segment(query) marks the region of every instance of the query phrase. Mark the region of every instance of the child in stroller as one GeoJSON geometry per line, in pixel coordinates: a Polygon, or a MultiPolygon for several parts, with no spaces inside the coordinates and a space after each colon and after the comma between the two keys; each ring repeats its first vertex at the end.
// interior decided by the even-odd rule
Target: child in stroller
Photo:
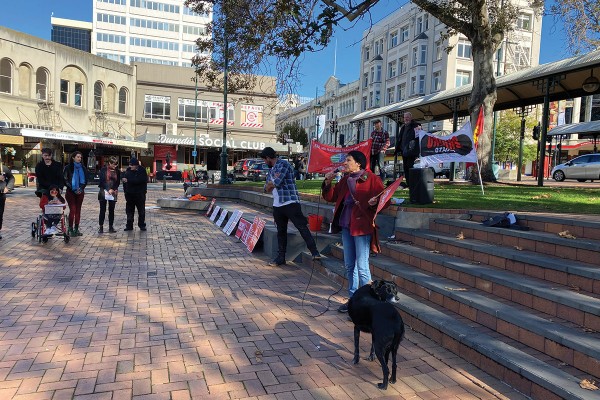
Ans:
{"type": "Polygon", "coordinates": [[[41,196],[39,205],[42,210],[42,221],[45,227],[42,234],[47,236],[64,233],[64,224],[62,220],[63,216],[63,212],[57,213],[52,213],[46,212],[46,205],[58,205],[63,204],[62,211],[67,207],[63,205],[67,203],[60,193],[60,188],[56,185],[50,185],[48,194],[45,193],[41,196]]]}

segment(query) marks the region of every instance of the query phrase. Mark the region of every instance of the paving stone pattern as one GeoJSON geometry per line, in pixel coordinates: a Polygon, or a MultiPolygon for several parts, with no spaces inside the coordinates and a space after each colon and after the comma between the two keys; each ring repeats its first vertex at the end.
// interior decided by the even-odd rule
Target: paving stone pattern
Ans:
{"type": "MultiPolygon", "coordinates": [[[[0,399],[246,399],[440,399],[519,399],[525,397],[421,335],[409,330],[399,350],[398,382],[382,392],[375,386],[382,379],[379,363],[362,360],[356,367],[351,363],[353,347],[353,324],[335,310],[341,297],[334,296],[328,313],[314,317],[328,306],[328,297],[338,289],[337,283],[314,275],[305,294],[311,270],[291,264],[283,268],[268,267],[260,253],[252,255],[233,237],[228,237],[198,212],[152,209],[157,198],[183,194],[174,184],[165,192],[160,185],[150,185],[147,214],[148,232],[125,232],[124,197],[117,202],[117,234],[97,234],[98,204],[95,189],[85,196],[80,237],[73,238],[69,244],[53,238],[46,244],[37,243],[30,235],[30,224],[40,212],[32,189],[20,189],[8,197],[0,256],[0,399]]],[[[370,346],[370,337],[362,334],[361,353],[366,356],[370,346]]]]}

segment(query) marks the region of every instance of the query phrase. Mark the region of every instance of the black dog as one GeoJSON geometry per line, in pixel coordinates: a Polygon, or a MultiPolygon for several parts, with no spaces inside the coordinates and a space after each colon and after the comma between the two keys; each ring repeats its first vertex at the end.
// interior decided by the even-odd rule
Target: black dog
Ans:
{"type": "Polygon", "coordinates": [[[390,353],[392,354],[392,371],[389,380],[392,384],[396,382],[397,356],[397,351],[405,332],[403,320],[393,304],[399,301],[397,286],[392,282],[379,280],[358,289],[349,300],[348,311],[350,317],[355,325],[354,330],[354,341],[355,347],[353,363],[357,364],[359,360],[359,340],[361,331],[372,334],[372,344],[370,356],[366,359],[373,361],[375,354],[382,367],[383,373],[383,382],[378,384],[379,389],[387,390],[389,370],[387,365],[390,353]]]}

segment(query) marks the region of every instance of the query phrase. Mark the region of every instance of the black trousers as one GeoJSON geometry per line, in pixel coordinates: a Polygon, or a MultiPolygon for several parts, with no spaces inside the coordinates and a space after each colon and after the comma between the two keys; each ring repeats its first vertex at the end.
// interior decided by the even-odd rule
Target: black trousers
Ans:
{"type": "Polygon", "coordinates": [[[6,200],[6,196],[4,193],[0,193],[0,231],[2,228],[3,217],[5,206],[6,200]]]}
{"type": "Polygon", "coordinates": [[[404,177],[407,187],[410,185],[409,180],[409,171],[414,165],[416,158],[417,157],[407,157],[403,156],[403,163],[404,177]]]}
{"type": "Polygon", "coordinates": [[[108,204],[108,216],[109,226],[113,227],[114,221],[114,213],[116,202],[116,201],[99,200],[100,209],[99,216],[99,226],[103,226],[105,219],[107,202],[108,204]]]}
{"type": "Polygon", "coordinates": [[[138,227],[146,227],[145,218],[145,207],[146,193],[125,193],[126,205],[126,217],[127,219],[126,226],[132,228],[134,221],[135,211],[137,208],[138,216],[138,227]]]}
{"type": "Polygon", "coordinates": [[[316,253],[317,249],[316,244],[308,228],[308,223],[307,219],[303,214],[299,203],[292,203],[287,205],[279,207],[273,207],[273,211],[274,221],[277,228],[278,250],[279,256],[284,257],[287,249],[287,233],[288,221],[291,221],[300,233],[311,253],[316,253]]]}

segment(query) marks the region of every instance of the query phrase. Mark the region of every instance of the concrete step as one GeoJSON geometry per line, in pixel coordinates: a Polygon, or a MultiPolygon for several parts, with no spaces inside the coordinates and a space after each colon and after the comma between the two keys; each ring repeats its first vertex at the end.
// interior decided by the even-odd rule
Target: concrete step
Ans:
{"type": "MultiPolygon", "coordinates": [[[[578,383],[583,379],[590,378],[589,374],[545,356],[534,349],[530,349],[509,337],[504,337],[486,326],[411,293],[403,292],[398,307],[406,324],[412,328],[447,348],[479,368],[497,377],[526,395],[536,399],[600,399],[600,393],[582,389],[578,383]]],[[[344,281],[345,270],[341,261],[334,258],[327,258],[318,263],[317,270],[339,282],[344,281]]],[[[390,271],[375,267],[373,277],[399,281],[390,271]]],[[[308,267],[312,267],[312,261],[307,253],[303,253],[304,264],[308,267]]],[[[340,255],[341,248],[334,246],[332,250],[333,255],[340,255]]],[[[380,261],[387,258],[379,255],[371,259],[380,261]]],[[[393,266],[398,264],[387,259],[393,266]]]]}
{"type": "Polygon", "coordinates": [[[488,227],[479,222],[457,219],[436,219],[430,225],[431,230],[456,235],[462,232],[464,237],[475,239],[508,247],[513,247],[563,259],[578,261],[598,266],[598,254],[600,250],[600,241],[589,239],[570,239],[560,237],[556,234],[536,231],[523,231],[506,228],[488,227]]]}
{"type": "MultiPolygon", "coordinates": [[[[529,227],[532,230],[556,234],[567,230],[576,237],[600,241],[600,218],[596,215],[579,215],[515,212],[518,225],[529,227]]],[[[470,211],[471,219],[475,221],[482,221],[490,218],[496,215],[502,215],[503,213],[484,211],[470,211]]]]}
{"type": "Polygon", "coordinates": [[[467,285],[502,298],[547,314],[551,317],[561,318],[584,328],[600,331],[600,296],[580,291],[578,292],[567,286],[547,282],[541,279],[529,277],[513,272],[494,268],[481,262],[467,261],[461,258],[421,248],[407,244],[395,243],[382,243],[382,253],[387,256],[402,263],[408,264],[427,273],[432,273],[452,280],[459,284],[467,285]]]}

